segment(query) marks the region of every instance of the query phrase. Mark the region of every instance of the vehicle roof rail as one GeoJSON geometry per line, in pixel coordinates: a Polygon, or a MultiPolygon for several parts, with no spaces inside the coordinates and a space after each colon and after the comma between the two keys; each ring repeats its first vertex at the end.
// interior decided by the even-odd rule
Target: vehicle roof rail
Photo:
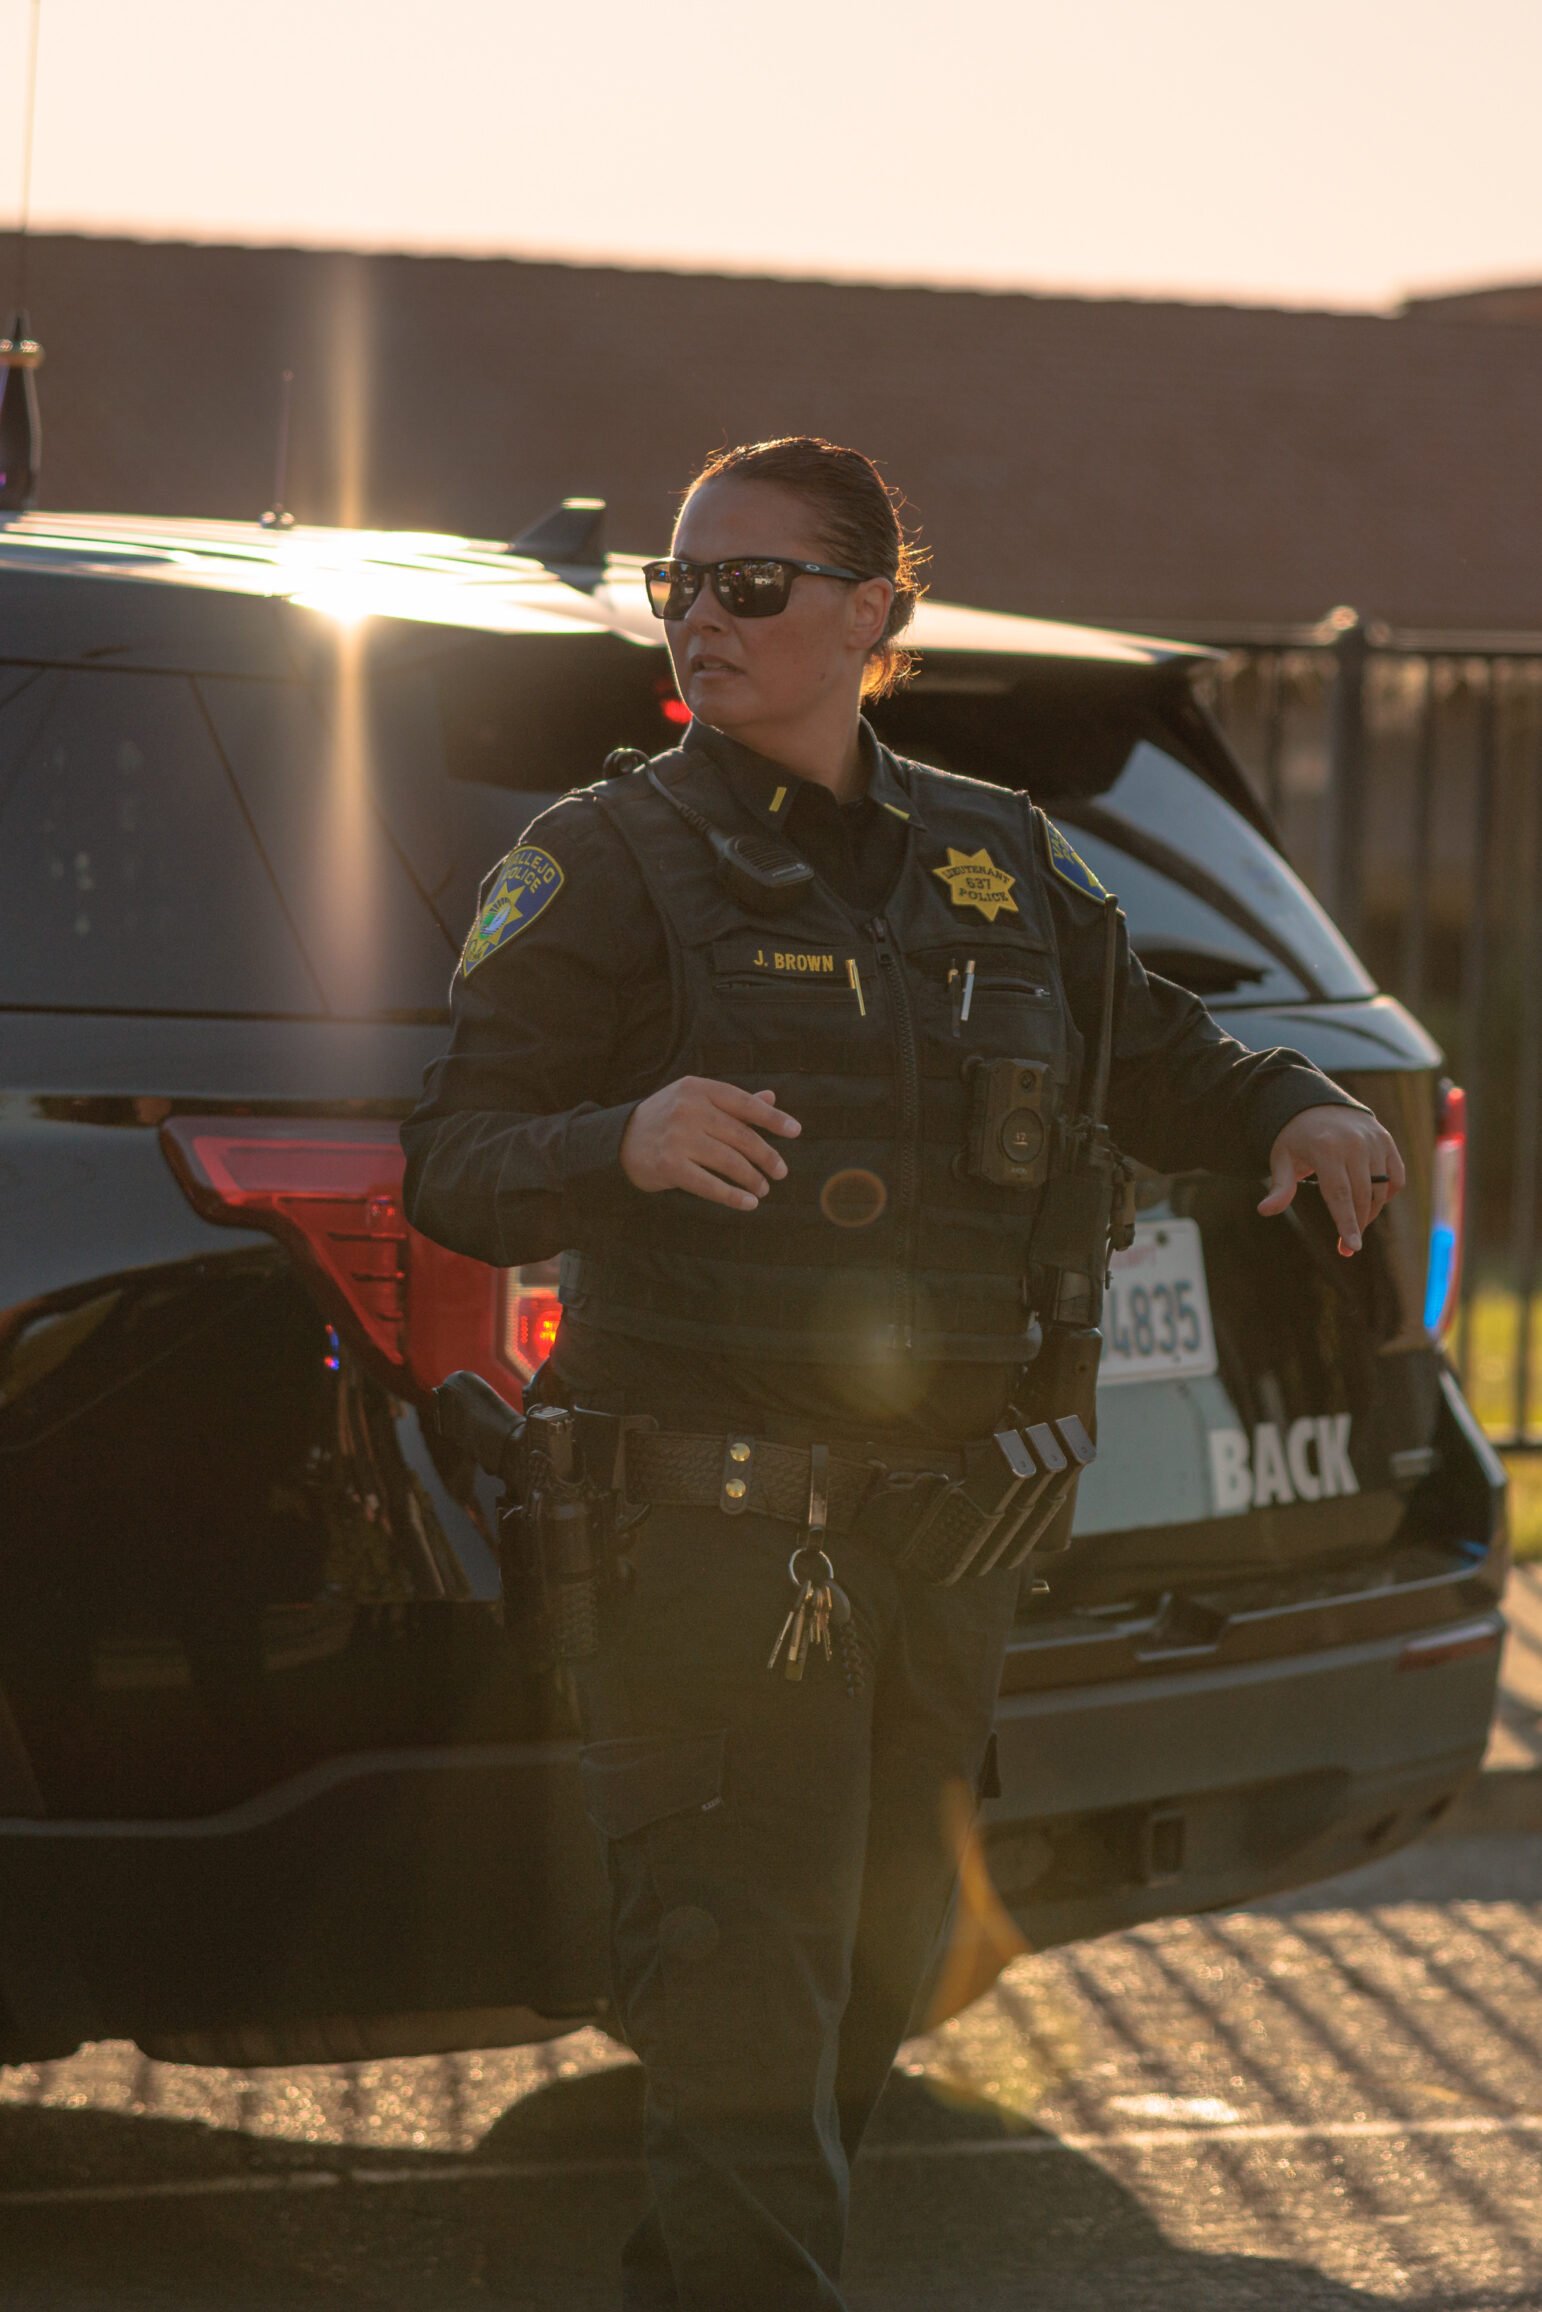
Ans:
{"type": "Polygon", "coordinates": [[[537,560],[550,567],[603,571],[605,556],[602,536],[607,507],[604,498],[568,497],[518,534],[509,545],[508,552],[537,560]]]}

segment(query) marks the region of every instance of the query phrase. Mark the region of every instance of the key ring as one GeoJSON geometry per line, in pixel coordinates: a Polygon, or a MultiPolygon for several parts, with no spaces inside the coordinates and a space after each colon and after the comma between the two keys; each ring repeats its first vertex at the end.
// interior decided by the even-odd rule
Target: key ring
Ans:
{"type": "Polygon", "coordinates": [[[833,1563],[823,1549],[807,1544],[799,1544],[790,1555],[788,1563],[789,1580],[795,1587],[809,1581],[816,1588],[828,1586],[835,1580],[833,1563]],[[817,1577],[799,1571],[799,1561],[809,1555],[813,1555],[823,1567],[823,1573],[817,1577]]]}

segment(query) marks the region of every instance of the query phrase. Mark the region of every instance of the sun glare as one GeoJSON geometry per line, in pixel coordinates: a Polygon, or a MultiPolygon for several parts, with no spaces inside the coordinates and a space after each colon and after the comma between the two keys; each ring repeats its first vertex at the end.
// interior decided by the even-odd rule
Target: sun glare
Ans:
{"type": "Polygon", "coordinates": [[[322,613],[342,628],[354,628],[380,608],[366,572],[359,571],[338,571],[323,576],[288,597],[296,606],[322,613]]]}

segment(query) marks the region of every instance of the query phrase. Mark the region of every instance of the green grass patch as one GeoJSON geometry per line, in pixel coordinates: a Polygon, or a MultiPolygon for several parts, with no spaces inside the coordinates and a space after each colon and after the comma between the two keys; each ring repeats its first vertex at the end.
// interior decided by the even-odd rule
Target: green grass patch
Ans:
{"type": "Polygon", "coordinates": [[[1513,1553],[1517,1559],[1542,1559],[1542,1454],[1528,1452],[1503,1456],[1510,1481],[1508,1500],[1513,1553]]]}
{"type": "MultiPolygon", "coordinates": [[[[1470,1306],[1466,1344],[1459,1326],[1455,1343],[1463,1372],[1465,1393],[1482,1426],[1492,1435],[1510,1434],[1515,1426],[1514,1380],[1520,1346],[1520,1303],[1515,1295],[1497,1288],[1479,1286],[1470,1306]]],[[[1531,1310],[1529,1386],[1525,1428],[1542,1433],[1542,1297],[1538,1297],[1531,1310]]]]}
{"type": "MultiPolygon", "coordinates": [[[[1512,1294],[1496,1287],[1479,1286],[1470,1305],[1464,1363],[1464,1389],[1469,1402],[1485,1430],[1493,1436],[1511,1435],[1515,1427],[1515,1374],[1520,1345],[1520,1301],[1512,1294]]],[[[1542,1451],[1503,1454],[1510,1481],[1509,1507],[1513,1548],[1518,1558],[1542,1559],[1542,1451]]],[[[1525,1409],[1527,1430],[1542,1433],[1542,1301],[1532,1306],[1528,1402],[1525,1409]]],[[[1462,1347],[1460,1331],[1455,1346],[1462,1347]]]]}

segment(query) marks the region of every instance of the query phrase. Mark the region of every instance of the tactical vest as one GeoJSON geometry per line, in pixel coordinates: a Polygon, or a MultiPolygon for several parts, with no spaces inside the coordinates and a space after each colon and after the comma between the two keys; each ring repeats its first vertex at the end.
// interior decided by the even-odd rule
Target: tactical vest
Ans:
{"type": "MultiPolygon", "coordinates": [[[[971,1054],[1039,1062],[1067,1099],[1081,1049],[1064,997],[1031,809],[1021,795],[903,762],[897,772],[916,809],[903,868],[881,916],[862,918],[817,877],[775,915],[749,912],[722,888],[710,846],[637,771],[590,790],[627,843],[668,931],[674,978],[675,1047],[652,1089],[691,1073],[774,1094],[803,1127],[799,1139],[775,1141],[789,1172],[750,1213],[671,1189],[629,1201],[624,1216],[563,1261],[561,1299],[582,1320],[638,1339],[734,1354],[814,1362],[963,1361],[1021,1365],[1034,1353],[1026,1279],[1028,1240],[1041,1191],[998,1187],[965,1173],[971,1054]]],[[[701,753],[676,751],[652,765],[673,791],[730,835],[762,830],[701,753]]]]}

